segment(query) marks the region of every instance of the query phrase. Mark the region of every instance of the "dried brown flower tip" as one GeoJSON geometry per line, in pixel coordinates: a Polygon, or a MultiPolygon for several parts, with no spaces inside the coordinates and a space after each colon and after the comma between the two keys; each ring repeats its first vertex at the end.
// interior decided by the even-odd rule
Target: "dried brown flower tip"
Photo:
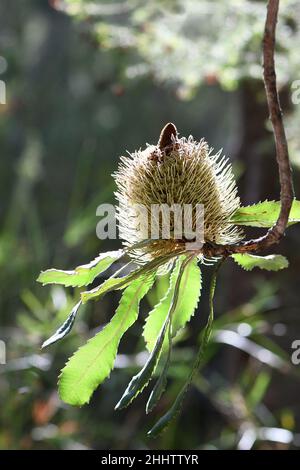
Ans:
{"type": "Polygon", "coordinates": [[[162,151],[166,149],[167,147],[171,147],[177,139],[178,135],[177,129],[176,127],[173,123],[169,123],[165,125],[165,126],[162,130],[159,139],[158,144],[158,148],[162,151]]]}

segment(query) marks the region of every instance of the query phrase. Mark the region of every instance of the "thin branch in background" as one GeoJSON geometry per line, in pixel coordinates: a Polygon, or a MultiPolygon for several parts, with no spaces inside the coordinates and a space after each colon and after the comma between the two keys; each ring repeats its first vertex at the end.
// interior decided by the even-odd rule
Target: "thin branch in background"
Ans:
{"type": "Polygon", "coordinates": [[[227,256],[233,253],[244,253],[261,251],[279,242],[283,236],[288,222],[289,215],[294,197],[294,191],[286,136],[282,116],[277,88],[276,79],[274,53],[275,55],[275,37],[279,6],[279,0],[269,0],[267,10],[263,42],[263,59],[264,81],[270,118],[272,123],[276,149],[276,157],[279,171],[280,191],[280,200],[281,204],[280,211],[277,222],[265,235],[254,240],[244,241],[234,245],[214,245],[207,243],[203,245],[203,254],[208,257],[215,256],[227,256]]]}
{"type": "Polygon", "coordinates": [[[276,78],[274,58],[275,46],[275,33],[278,14],[279,0],[270,0],[268,7],[264,36],[264,79],[269,111],[274,133],[276,148],[276,155],[279,171],[279,175],[281,191],[280,197],[281,203],[281,209],[278,220],[271,230],[278,239],[283,235],[288,222],[288,219],[294,195],[291,169],[290,165],[287,141],[283,122],[276,82],[276,78]]]}

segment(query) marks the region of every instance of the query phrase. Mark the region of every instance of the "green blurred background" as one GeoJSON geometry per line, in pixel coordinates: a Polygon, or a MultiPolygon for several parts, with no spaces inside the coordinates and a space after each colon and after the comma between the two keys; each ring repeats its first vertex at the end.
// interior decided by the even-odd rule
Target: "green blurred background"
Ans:
{"type": "MultiPolygon", "coordinates": [[[[116,412],[114,408],[131,376],[146,360],[141,334],[145,314],[167,287],[160,282],[143,303],[140,319],[122,340],[115,368],[109,379],[97,390],[88,406],[78,409],[62,404],[57,395],[57,376],[68,357],[111,318],[120,298],[115,292],[82,311],[71,334],[65,340],[42,353],[39,346],[62,323],[79,295],[78,291],[59,287],[42,287],[35,282],[40,270],[53,266],[66,270],[93,259],[99,252],[120,247],[120,241],[99,241],[96,236],[96,209],[99,204],[114,201],[114,184],[111,174],[116,169],[120,155],[156,141],[163,125],[169,121],[175,122],[181,135],[203,137],[217,150],[221,147],[232,161],[243,205],[266,199],[278,199],[279,191],[274,151],[261,75],[261,39],[266,2],[241,0],[221,1],[88,1],[2,0],[0,6],[0,79],[6,83],[6,103],[0,105],[0,339],[6,343],[7,363],[0,366],[0,449],[286,449],[300,447],[299,367],[291,363],[292,341],[300,339],[299,294],[299,226],[292,227],[277,251],[289,257],[290,269],[271,274],[260,271],[243,272],[229,261],[221,273],[216,296],[216,319],[213,337],[206,354],[205,363],[187,397],[181,414],[161,437],[154,440],[146,438],[147,430],[170,405],[188,373],[208,311],[209,267],[204,267],[205,280],[201,302],[195,316],[174,351],[168,389],[154,413],[145,417],[146,390],[126,411],[116,412]]],[[[300,107],[292,103],[292,83],[300,77],[299,43],[300,11],[296,1],[283,1],[278,34],[278,75],[292,158],[296,193],[298,199],[300,155],[299,121],[300,107]]]]}

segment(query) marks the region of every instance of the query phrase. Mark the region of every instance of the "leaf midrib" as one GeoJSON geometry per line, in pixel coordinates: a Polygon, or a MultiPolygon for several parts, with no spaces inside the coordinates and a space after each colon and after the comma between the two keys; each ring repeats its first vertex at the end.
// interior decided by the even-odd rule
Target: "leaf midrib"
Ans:
{"type": "Polygon", "coordinates": [[[119,326],[115,332],[115,334],[111,337],[106,342],[102,348],[97,354],[93,361],[89,364],[79,379],[74,385],[75,386],[79,386],[82,381],[88,372],[97,360],[109,343],[116,335],[120,330],[124,324],[125,321],[128,315],[128,313],[132,306],[138,294],[143,286],[142,283],[137,290],[128,307],[127,312],[124,316],[124,317],[119,326]]]}

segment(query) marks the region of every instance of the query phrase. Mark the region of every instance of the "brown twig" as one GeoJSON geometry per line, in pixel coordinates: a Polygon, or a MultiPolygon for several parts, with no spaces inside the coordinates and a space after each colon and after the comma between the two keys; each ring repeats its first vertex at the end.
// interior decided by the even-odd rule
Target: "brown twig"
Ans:
{"type": "Polygon", "coordinates": [[[261,251],[279,242],[283,236],[288,222],[288,219],[294,196],[293,184],[286,137],[282,118],[282,114],[277,90],[276,79],[274,55],[275,51],[275,36],[279,5],[279,0],[269,0],[267,10],[263,42],[263,58],[264,80],[268,106],[270,117],[272,123],[276,148],[276,157],[279,171],[280,189],[281,187],[280,197],[281,207],[277,222],[265,235],[256,239],[245,241],[232,245],[212,245],[208,243],[204,244],[202,251],[205,256],[227,256],[234,253],[245,253],[261,251]]]}

